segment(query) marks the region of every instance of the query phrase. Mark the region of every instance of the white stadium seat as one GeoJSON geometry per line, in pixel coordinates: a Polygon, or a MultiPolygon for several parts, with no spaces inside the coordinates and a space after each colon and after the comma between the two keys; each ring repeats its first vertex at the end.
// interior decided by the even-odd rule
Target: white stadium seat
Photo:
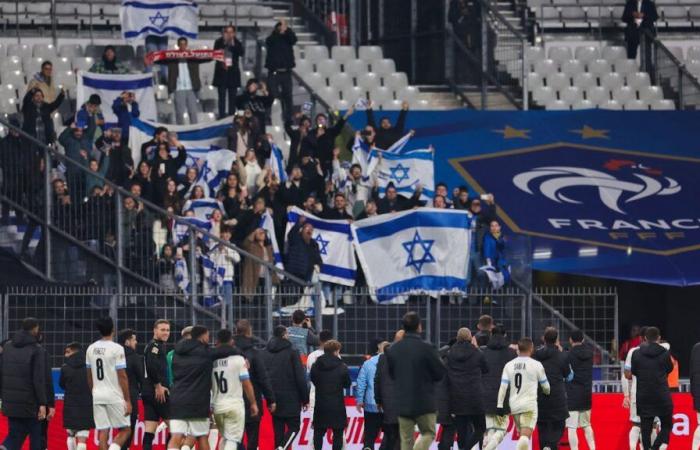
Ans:
{"type": "Polygon", "coordinates": [[[22,63],[23,71],[31,76],[41,70],[41,67],[44,60],[42,57],[26,57],[28,58],[23,58],[22,63]]]}
{"type": "Polygon", "coordinates": [[[639,68],[639,64],[636,60],[630,59],[620,59],[614,62],[614,71],[622,75],[626,75],[638,72],[639,68]]]}
{"type": "Polygon", "coordinates": [[[633,88],[638,89],[650,86],[651,83],[649,74],[645,72],[635,72],[637,73],[630,74],[626,76],[627,85],[633,88]]]}
{"type": "Polygon", "coordinates": [[[658,86],[648,86],[638,89],[639,93],[639,98],[653,104],[654,101],[663,99],[663,90],[658,86]]]}
{"type": "Polygon", "coordinates": [[[33,57],[41,57],[47,60],[52,60],[58,57],[58,53],[56,47],[52,44],[38,43],[33,45],[33,57]]]}
{"type": "Polygon", "coordinates": [[[411,86],[406,86],[401,89],[396,91],[396,98],[400,101],[405,101],[410,102],[418,98],[419,94],[418,88],[411,86]]]}
{"type": "Polygon", "coordinates": [[[370,90],[374,88],[380,86],[380,77],[376,74],[372,72],[367,73],[358,75],[356,79],[357,79],[357,86],[361,87],[367,90],[370,90]]]}
{"type": "Polygon", "coordinates": [[[622,59],[627,59],[627,53],[625,48],[621,46],[607,46],[602,49],[602,59],[612,62],[622,59]]]}
{"type": "Polygon", "coordinates": [[[408,86],[408,82],[407,75],[402,72],[396,72],[391,74],[383,76],[384,85],[395,90],[401,89],[402,88],[408,86]]]}
{"type": "Polygon", "coordinates": [[[557,46],[549,47],[547,54],[548,58],[557,62],[563,62],[574,58],[570,47],[557,46]]]}
{"type": "Polygon", "coordinates": [[[386,87],[376,87],[373,89],[369,90],[369,99],[378,104],[384,103],[386,101],[393,100],[393,91],[386,87]]]}
{"type": "Polygon", "coordinates": [[[611,90],[624,86],[624,81],[621,75],[617,73],[608,73],[601,76],[600,82],[601,86],[605,87],[611,90]]]}
{"type": "Polygon", "coordinates": [[[588,72],[595,74],[593,75],[601,76],[611,72],[611,65],[609,61],[601,59],[596,60],[592,61],[588,64],[588,72]]]}
{"type": "Polygon", "coordinates": [[[338,72],[330,75],[329,78],[329,85],[334,87],[338,89],[344,89],[348,87],[353,87],[353,78],[349,74],[342,72],[338,72]]]}
{"type": "Polygon", "coordinates": [[[603,87],[597,86],[599,87],[594,87],[587,89],[586,94],[586,99],[598,105],[607,102],[610,98],[610,93],[609,89],[603,87]]]}
{"type": "Polygon", "coordinates": [[[583,99],[583,94],[581,89],[577,87],[568,87],[560,91],[559,95],[561,100],[565,101],[570,104],[577,102],[583,99]]]}
{"type": "Polygon", "coordinates": [[[349,60],[343,63],[343,71],[352,75],[357,75],[368,72],[368,66],[366,62],[362,60],[349,60]]]}
{"type": "Polygon", "coordinates": [[[76,57],[82,57],[84,54],[83,47],[79,44],[64,44],[59,46],[59,55],[63,57],[73,58],[76,57]]]}
{"type": "Polygon", "coordinates": [[[319,73],[310,73],[303,79],[313,90],[319,89],[326,86],[326,78],[319,73]]]}
{"type": "Polygon", "coordinates": [[[649,104],[646,102],[642,100],[638,100],[634,99],[629,101],[624,104],[624,109],[630,111],[636,111],[649,110],[649,104]]]}
{"type": "Polygon", "coordinates": [[[568,75],[561,73],[554,73],[546,77],[546,85],[553,88],[555,90],[561,90],[571,85],[570,79],[568,75]]]}
{"type": "Polygon", "coordinates": [[[355,86],[351,86],[342,89],[342,95],[343,99],[348,101],[354,104],[358,99],[362,98],[366,98],[366,90],[360,87],[355,86]]]}
{"type": "Polygon", "coordinates": [[[382,59],[371,62],[371,67],[372,71],[380,75],[388,75],[396,72],[395,64],[393,59],[382,59]]]}
{"type": "Polygon", "coordinates": [[[383,59],[383,55],[382,48],[378,46],[360,46],[358,50],[358,58],[367,62],[370,63],[377,60],[383,59]]]}
{"type": "Polygon", "coordinates": [[[586,89],[591,88],[596,86],[596,79],[594,75],[590,73],[585,72],[579,73],[574,76],[573,81],[573,85],[581,88],[586,89]]]}
{"type": "Polygon", "coordinates": [[[574,52],[575,59],[582,61],[584,63],[595,60],[600,58],[600,52],[598,48],[594,46],[580,46],[575,49],[575,54],[574,52]]]}
{"type": "Polygon", "coordinates": [[[8,44],[7,49],[7,55],[10,56],[27,57],[31,57],[33,52],[32,45],[28,44],[23,44],[11,43],[13,44],[8,44]]]}
{"type": "Polygon", "coordinates": [[[595,109],[597,105],[591,101],[589,100],[578,100],[572,104],[572,109],[574,110],[595,109]]]}
{"type": "Polygon", "coordinates": [[[533,65],[537,61],[545,59],[545,55],[544,48],[539,46],[531,46],[526,49],[525,54],[525,59],[528,64],[533,65]]]}
{"type": "Polygon", "coordinates": [[[328,50],[326,46],[320,45],[313,45],[304,47],[304,59],[313,63],[315,63],[329,58],[328,50]]]}
{"type": "Polygon", "coordinates": [[[558,72],[557,64],[553,60],[549,59],[544,59],[546,60],[541,60],[537,61],[534,65],[534,72],[539,74],[544,77],[546,77],[551,74],[558,72]]]}
{"type": "Polygon", "coordinates": [[[675,110],[676,108],[674,101],[665,99],[655,100],[651,105],[651,109],[654,110],[675,110]]]}
{"type": "Polygon", "coordinates": [[[322,99],[328,103],[332,103],[336,101],[339,97],[339,92],[335,87],[327,86],[320,89],[316,90],[316,92],[322,99]]]}
{"type": "Polygon", "coordinates": [[[18,86],[25,84],[26,82],[23,72],[19,70],[5,70],[4,68],[0,70],[0,80],[4,85],[8,84],[18,86]]]}
{"type": "Polygon", "coordinates": [[[528,91],[532,92],[536,87],[541,86],[542,86],[544,81],[543,77],[539,74],[535,72],[531,72],[527,74],[527,83],[528,91]]]}
{"type": "Polygon", "coordinates": [[[598,105],[601,109],[612,110],[622,110],[622,105],[618,102],[615,100],[609,100],[605,102],[598,105]]]}
{"type": "Polygon", "coordinates": [[[537,103],[541,105],[545,105],[551,101],[556,100],[556,91],[550,87],[546,86],[541,86],[534,89],[533,94],[533,98],[537,103]]]}
{"type": "Polygon", "coordinates": [[[64,71],[54,72],[56,86],[69,90],[76,87],[77,83],[76,76],[74,72],[69,70],[70,71],[64,71]]]}
{"type": "Polygon", "coordinates": [[[585,72],[585,68],[583,60],[573,59],[574,60],[569,60],[562,63],[561,68],[561,72],[566,74],[571,77],[575,76],[575,75],[580,73],[585,72]]]}
{"type": "Polygon", "coordinates": [[[553,100],[549,102],[545,106],[547,110],[570,110],[570,104],[562,100],[553,100]]]}
{"type": "Polygon", "coordinates": [[[623,86],[612,90],[612,98],[617,101],[623,104],[636,99],[636,91],[628,86],[623,86]]]}
{"type": "Polygon", "coordinates": [[[297,59],[295,62],[295,66],[294,71],[298,74],[303,78],[308,74],[314,71],[313,63],[307,60],[303,59],[297,59]]]}
{"type": "Polygon", "coordinates": [[[340,72],[340,64],[332,59],[326,59],[316,63],[316,71],[328,77],[329,77],[340,72]]]}
{"type": "Polygon", "coordinates": [[[342,64],[348,61],[356,59],[356,55],[355,48],[351,46],[333,46],[331,50],[331,58],[337,62],[342,64]]]}
{"type": "Polygon", "coordinates": [[[73,69],[79,70],[88,71],[94,63],[94,58],[90,57],[77,57],[72,59],[73,69]]]}

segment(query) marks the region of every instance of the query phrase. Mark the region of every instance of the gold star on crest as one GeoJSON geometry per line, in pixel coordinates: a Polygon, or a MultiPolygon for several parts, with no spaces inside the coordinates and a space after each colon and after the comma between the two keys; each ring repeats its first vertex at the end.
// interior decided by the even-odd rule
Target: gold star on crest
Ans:
{"type": "Polygon", "coordinates": [[[503,135],[504,139],[511,139],[515,138],[530,139],[530,135],[529,137],[528,134],[531,130],[523,129],[518,129],[514,128],[507,124],[504,129],[496,129],[491,131],[498,133],[503,135]]]}
{"type": "Polygon", "coordinates": [[[570,130],[570,132],[580,135],[582,139],[589,139],[596,138],[605,139],[609,139],[609,135],[608,137],[607,134],[611,130],[597,129],[592,128],[585,124],[582,129],[570,130]]]}

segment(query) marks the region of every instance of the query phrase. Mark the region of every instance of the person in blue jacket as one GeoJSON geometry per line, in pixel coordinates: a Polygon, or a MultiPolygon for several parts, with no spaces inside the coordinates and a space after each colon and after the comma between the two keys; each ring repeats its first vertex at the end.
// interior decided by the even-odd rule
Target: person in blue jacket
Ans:
{"type": "Polygon", "coordinates": [[[483,265],[493,267],[495,271],[503,274],[504,284],[507,284],[510,280],[510,274],[508,265],[505,256],[505,242],[502,235],[500,223],[496,220],[489,221],[489,230],[484,236],[482,251],[483,265]]]}
{"type": "Polygon", "coordinates": [[[105,123],[104,118],[100,109],[101,101],[100,95],[95,94],[91,94],[87,102],[83,104],[76,114],[75,122],[79,127],[84,129],[89,142],[92,144],[103,134],[103,127],[105,123]]]}
{"type": "Polygon", "coordinates": [[[383,419],[383,414],[376,403],[374,391],[375,376],[380,355],[388,344],[387,342],[382,342],[374,350],[378,352],[364,362],[358,374],[356,382],[357,386],[355,391],[356,407],[359,413],[364,410],[365,429],[364,427],[364,441],[363,450],[374,450],[377,438],[382,427],[383,419]]]}
{"type": "Polygon", "coordinates": [[[129,142],[129,129],[132,122],[132,118],[138,118],[140,115],[139,105],[135,98],[135,93],[128,91],[123,91],[120,96],[115,99],[112,105],[112,110],[117,117],[118,121],[117,124],[122,132],[122,142],[129,142]]]}

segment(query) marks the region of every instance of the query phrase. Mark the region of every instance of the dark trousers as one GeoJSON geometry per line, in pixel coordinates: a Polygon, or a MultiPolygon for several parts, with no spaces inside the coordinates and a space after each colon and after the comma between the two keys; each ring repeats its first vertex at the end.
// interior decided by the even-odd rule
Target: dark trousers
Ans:
{"type": "Polygon", "coordinates": [[[485,419],[485,415],[457,415],[455,418],[456,425],[459,437],[459,449],[472,449],[477,443],[482,442],[484,433],[486,428],[485,419]]]}
{"type": "Polygon", "coordinates": [[[256,450],[258,449],[260,421],[258,420],[246,420],[245,425],[245,433],[246,441],[245,450],[256,450]]]}
{"type": "Polygon", "coordinates": [[[232,86],[218,86],[218,105],[219,119],[226,117],[228,115],[230,116],[234,114],[235,110],[235,99],[238,87],[232,86]],[[228,108],[226,108],[227,104],[228,99],[228,108]]]}
{"type": "Polygon", "coordinates": [[[138,420],[138,397],[135,401],[133,397],[131,400],[132,404],[132,412],[130,416],[130,429],[131,431],[130,438],[126,441],[121,450],[128,450],[134,440],[134,433],[136,424],[138,420]]]}
{"type": "Polygon", "coordinates": [[[281,447],[287,444],[287,442],[292,434],[298,434],[300,427],[300,416],[290,417],[283,417],[273,416],[273,424],[275,448],[281,447]]]}
{"type": "Polygon", "coordinates": [[[537,426],[539,431],[540,449],[548,448],[553,449],[558,449],[559,443],[563,434],[565,425],[565,421],[561,420],[562,421],[538,421],[537,426]]]}
{"type": "Polygon", "coordinates": [[[292,78],[291,69],[284,72],[272,72],[268,77],[269,85],[272,95],[280,100],[282,108],[283,121],[287,122],[291,119],[293,106],[292,91],[292,78]]]}
{"type": "Polygon", "coordinates": [[[450,450],[454,447],[456,428],[454,424],[441,424],[441,434],[440,439],[438,445],[438,450],[450,450]]]}
{"type": "MultiPolygon", "coordinates": [[[[342,450],[344,442],[343,435],[344,428],[340,428],[338,429],[331,429],[333,434],[332,445],[333,450],[342,450]]],[[[325,436],[328,429],[319,428],[315,428],[314,431],[313,444],[314,442],[314,450],[323,450],[323,440],[325,436]]]]}
{"type": "Polygon", "coordinates": [[[20,450],[26,438],[29,437],[30,441],[30,450],[43,450],[47,447],[44,446],[42,424],[37,418],[15,418],[9,417],[8,422],[9,431],[5,441],[1,444],[8,450],[20,450]]]}
{"type": "Polygon", "coordinates": [[[379,450],[397,450],[399,445],[399,428],[398,423],[392,424],[388,424],[384,423],[383,426],[383,438],[379,450]]]}
{"type": "Polygon", "coordinates": [[[383,415],[384,414],[364,411],[364,448],[374,450],[378,434],[382,428],[383,419],[383,415]]]}
{"type": "Polygon", "coordinates": [[[663,444],[669,444],[670,433],[673,423],[672,415],[668,415],[666,416],[659,416],[661,424],[661,429],[652,445],[651,439],[654,417],[641,417],[641,438],[644,449],[656,450],[663,444]]]}

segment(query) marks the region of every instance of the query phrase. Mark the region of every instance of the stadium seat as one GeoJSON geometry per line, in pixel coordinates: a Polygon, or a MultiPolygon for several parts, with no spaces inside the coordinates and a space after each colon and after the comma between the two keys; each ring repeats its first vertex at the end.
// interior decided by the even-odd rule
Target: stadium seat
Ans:
{"type": "Polygon", "coordinates": [[[639,69],[639,64],[636,60],[632,59],[619,59],[614,62],[614,71],[623,75],[627,75],[631,73],[636,73],[639,69]]]}
{"type": "Polygon", "coordinates": [[[360,46],[358,50],[358,58],[367,62],[371,64],[372,61],[383,59],[383,55],[382,48],[378,46],[360,46]]]}
{"type": "Polygon", "coordinates": [[[627,59],[627,53],[625,48],[621,46],[607,46],[602,49],[602,58],[610,62],[614,62],[621,59],[627,59]]]}
{"type": "Polygon", "coordinates": [[[570,110],[570,104],[562,100],[552,100],[546,104],[546,109],[549,110],[570,110]]]}
{"type": "Polygon", "coordinates": [[[94,63],[94,59],[90,57],[78,57],[72,59],[73,68],[76,70],[80,70],[87,71],[91,68],[94,63]]]}
{"type": "Polygon", "coordinates": [[[545,59],[545,55],[544,48],[539,46],[530,46],[525,51],[525,60],[528,66],[532,66],[538,61],[545,59]]]}
{"type": "Polygon", "coordinates": [[[337,72],[329,75],[329,85],[337,89],[341,90],[353,86],[353,78],[349,74],[342,72],[337,72]]]}
{"type": "Polygon", "coordinates": [[[609,100],[598,105],[601,109],[612,110],[622,110],[622,106],[618,101],[614,100],[609,100]]]}
{"type": "Polygon", "coordinates": [[[350,86],[342,89],[342,98],[348,101],[353,105],[358,99],[362,98],[366,99],[366,90],[360,87],[354,86],[350,86]]]}
{"type": "Polygon", "coordinates": [[[380,86],[380,79],[378,75],[372,72],[367,73],[358,75],[356,79],[357,81],[357,86],[361,87],[367,90],[370,90],[376,87],[380,86]]]}
{"type": "Polygon", "coordinates": [[[417,99],[419,95],[419,91],[416,87],[412,86],[406,86],[401,89],[396,91],[396,98],[400,101],[404,101],[411,102],[417,99]]]}
{"type": "Polygon", "coordinates": [[[59,55],[63,57],[73,58],[76,57],[84,57],[83,47],[79,44],[64,44],[59,46],[59,55]]]}
{"type": "Polygon", "coordinates": [[[586,94],[586,99],[591,101],[593,103],[599,105],[606,102],[610,99],[610,94],[609,90],[603,87],[597,86],[599,87],[594,87],[587,89],[586,94]]]}
{"type": "Polygon", "coordinates": [[[335,110],[342,111],[347,110],[353,103],[343,99],[338,99],[331,105],[335,110]]]}
{"type": "Polygon", "coordinates": [[[588,65],[588,72],[589,72],[597,76],[601,76],[611,72],[611,65],[609,61],[602,59],[591,61],[588,65]]]}
{"type": "Polygon", "coordinates": [[[612,98],[622,104],[624,104],[632,100],[636,100],[636,91],[632,88],[628,86],[623,86],[616,89],[612,89],[612,98]]]}
{"type": "Polygon", "coordinates": [[[201,101],[212,100],[218,100],[218,92],[217,88],[212,85],[203,85],[199,93],[199,98],[201,101]]]}
{"type": "Polygon", "coordinates": [[[574,60],[569,60],[564,62],[561,66],[561,72],[571,77],[575,76],[575,75],[580,73],[585,72],[584,63],[583,61],[576,59],[572,59],[574,60]]]}
{"type": "Polygon", "coordinates": [[[692,46],[687,49],[686,59],[689,60],[700,60],[700,46],[692,46]]]}
{"type": "Polygon", "coordinates": [[[393,100],[393,91],[386,87],[375,87],[369,91],[369,97],[373,102],[377,104],[381,104],[389,100],[393,100]]]}
{"type": "Polygon", "coordinates": [[[313,63],[316,63],[329,58],[328,51],[327,47],[320,45],[313,45],[304,47],[304,59],[313,63]]]}
{"type": "Polygon", "coordinates": [[[572,104],[577,102],[583,99],[583,94],[581,88],[571,86],[559,91],[559,95],[560,99],[568,103],[568,104],[572,104]]]}
{"type": "Polygon", "coordinates": [[[381,76],[388,75],[396,72],[395,64],[393,59],[382,59],[380,60],[376,60],[371,63],[371,71],[381,76]]]}
{"type": "Polygon", "coordinates": [[[384,85],[395,90],[408,86],[408,80],[406,74],[402,72],[396,72],[391,74],[383,76],[384,85]]]}
{"type": "Polygon", "coordinates": [[[2,68],[9,70],[22,70],[22,61],[20,57],[14,56],[9,56],[4,58],[2,62],[2,68]]]}
{"type": "Polygon", "coordinates": [[[537,87],[542,86],[544,81],[543,77],[539,74],[535,72],[532,72],[527,74],[527,83],[528,91],[531,92],[537,87]]]}
{"type": "Polygon", "coordinates": [[[18,102],[15,98],[7,97],[0,97],[0,113],[5,114],[13,114],[18,112],[18,102]]]}
{"type": "Polygon", "coordinates": [[[3,68],[0,71],[0,81],[4,84],[8,84],[16,86],[19,86],[27,83],[26,82],[23,72],[19,70],[7,70],[3,68]]]}
{"type": "Polygon", "coordinates": [[[575,110],[594,109],[597,105],[591,101],[589,100],[580,99],[572,104],[572,109],[575,110]]]}
{"type": "Polygon", "coordinates": [[[575,59],[582,61],[584,64],[597,59],[600,59],[600,52],[598,48],[594,46],[581,46],[576,48],[574,53],[575,59]]]}
{"type": "Polygon", "coordinates": [[[619,73],[607,73],[601,76],[600,82],[601,86],[605,87],[611,90],[624,86],[624,81],[622,76],[619,73]]]}
{"type": "Polygon", "coordinates": [[[548,58],[556,62],[563,62],[568,60],[573,59],[573,55],[571,49],[572,48],[560,46],[554,46],[549,48],[548,53],[547,51],[548,58]]]}
{"type": "Polygon", "coordinates": [[[634,99],[629,101],[624,104],[624,109],[627,110],[641,111],[642,110],[649,110],[649,105],[646,101],[634,99]]]}
{"type": "Polygon", "coordinates": [[[573,85],[583,89],[591,88],[596,86],[596,79],[594,75],[586,72],[575,74],[573,80],[573,85]]]}
{"type": "Polygon", "coordinates": [[[555,90],[561,90],[571,85],[569,76],[563,73],[555,73],[547,76],[546,79],[546,85],[553,88],[555,90]]]}
{"type": "Polygon", "coordinates": [[[643,100],[649,103],[653,103],[654,101],[663,99],[663,91],[661,87],[657,86],[646,86],[638,89],[639,95],[640,100],[643,100]]]}
{"type": "Polygon", "coordinates": [[[400,100],[387,100],[380,105],[383,110],[400,110],[402,107],[402,103],[404,103],[400,100]]]}
{"type": "Polygon", "coordinates": [[[644,72],[635,72],[637,73],[630,74],[626,76],[627,85],[633,88],[638,89],[645,87],[650,86],[650,77],[648,73],[644,72]]]}
{"type": "Polygon", "coordinates": [[[339,94],[338,90],[334,87],[330,86],[326,86],[316,90],[316,94],[320,96],[324,101],[330,104],[334,102],[339,98],[339,94]]]}
{"type": "Polygon", "coordinates": [[[55,82],[57,86],[65,89],[69,90],[76,87],[77,82],[75,72],[68,70],[70,71],[65,71],[55,72],[55,82]]]}
{"type": "Polygon", "coordinates": [[[52,60],[53,68],[54,71],[68,71],[72,70],[71,62],[70,62],[69,58],[65,57],[57,57],[52,60]]]}
{"type": "Polygon", "coordinates": [[[556,94],[555,90],[548,86],[541,86],[534,89],[533,94],[533,98],[537,103],[541,105],[545,105],[551,101],[556,100],[556,94]]]}
{"type": "Polygon", "coordinates": [[[557,72],[557,64],[552,60],[550,59],[538,60],[534,65],[534,71],[544,77],[557,72]]]}
{"type": "Polygon", "coordinates": [[[11,43],[13,44],[8,44],[7,49],[7,56],[29,57],[33,56],[32,55],[32,46],[29,44],[23,44],[11,43]]]}
{"type": "Polygon", "coordinates": [[[27,57],[22,60],[22,66],[23,70],[28,76],[32,76],[41,70],[41,66],[44,60],[42,57],[27,57]]]}
{"type": "Polygon", "coordinates": [[[333,46],[331,50],[331,58],[338,63],[342,64],[348,61],[355,60],[356,56],[355,48],[351,46],[333,46]]]}
{"type": "Polygon", "coordinates": [[[340,72],[340,64],[332,59],[326,59],[316,63],[316,71],[320,73],[325,76],[329,77],[340,72]]]}
{"type": "Polygon", "coordinates": [[[36,43],[38,44],[34,44],[33,51],[33,57],[40,57],[46,60],[51,60],[56,59],[58,55],[56,47],[52,44],[40,43],[36,43]]]}
{"type": "Polygon", "coordinates": [[[7,56],[7,44],[1,43],[0,44],[0,57],[4,57],[7,56]]]}
{"type": "Polygon", "coordinates": [[[208,62],[199,65],[200,74],[201,80],[203,84],[213,84],[213,78],[214,74],[215,66],[214,62],[208,62]]]}
{"type": "Polygon", "coordinates": [[[314,72],[313,63],[307,60],[303,59],[297,59],[295,62],[295,66],[294,71],[298,74],[303,78],[309,73],[314,72]]]}
{"type": "Polygon", "coordinates": [[[326,78],[319,73],[310,73],[303,79],[311,88],[315,90],[326,86],[326,78]]]}
{"type": "Polygon", "coordinates": [[[686,63],[686,67],[689,72],[697,77],[700,76],[700,60],[692,60],[686,63]]]}
{"type": "Polygon", "coordinates": [[[665,99],[661,99],[655,101],[651,103],[651,109],[654,110],[675,110],[676,108],[674,101],[665,99]]]}
{"type": "Polygon", "coordinates": [[[353,59],[355,60],[349,60],[343,63],[343,71],[353,76],[368,72],[368,66],[365,61],[361,60],[353,59]]]}
{"type": "Polygon", "coordinates": [[[168,99],[168,95],[167,86],[163,85],[156,85],[155,88],[155,92],[156,100],[166,100],[168,99]]]}

